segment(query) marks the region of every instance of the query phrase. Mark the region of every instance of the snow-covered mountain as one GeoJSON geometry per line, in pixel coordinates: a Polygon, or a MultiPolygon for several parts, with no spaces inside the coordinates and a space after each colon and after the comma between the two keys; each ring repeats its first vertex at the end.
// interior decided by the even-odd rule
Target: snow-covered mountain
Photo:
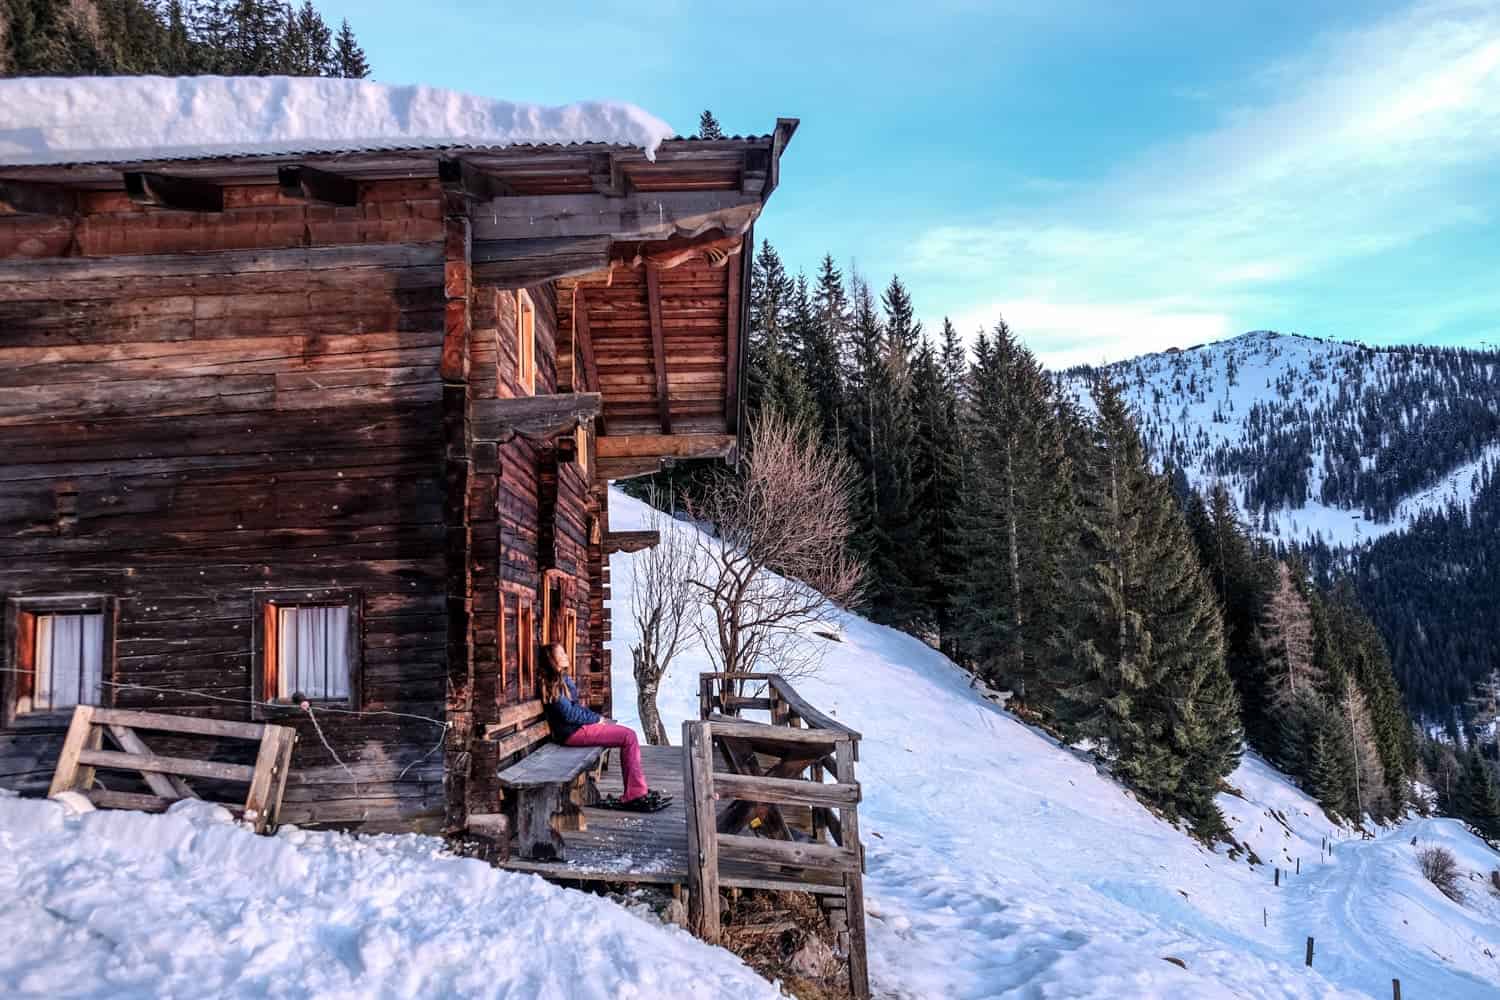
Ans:
{"type": "MultiPolygon", "coordinates": [[[[1109,366],[1106,371],[1122,384],[1152,453],[1177,467],[1200,489],[1223,481],[1256,529],[1282,540],[1354,547],[1405,528],[1421,513],[1470,504],[1488,472],[1500,467],[1500,353],[1424,347],[1382,348],[1259,331],[1221,342],[1141,356],[1109,366]]],[[[1074,369],[1065,378],[1082,393],[1092,370],[1074,369]]]]}

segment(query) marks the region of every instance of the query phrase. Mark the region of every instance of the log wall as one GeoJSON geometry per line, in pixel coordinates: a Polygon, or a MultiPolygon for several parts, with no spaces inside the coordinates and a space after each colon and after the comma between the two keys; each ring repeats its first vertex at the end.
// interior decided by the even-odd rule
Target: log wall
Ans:
{"type": "MultiPolygon", "coordinates": [[[[443,384],[439,371],[445,311],[441,198],[434,182],[365,183],[358,208],[334,208],[285,199],[270,185],[226,189],[226,212],[216,215],[142,209],[114,193],[85,194],[79,217],[0,219],[0,394],[0,596],[100,593],[117,601],[118,620],[109,680],[171,690],[114,689],[106,704],[232,719],[251,718],[252,594],[259,588],[338,588],[358,591],[363,603],[362,710],[406,715],[321,715],[322,730],[350,771],[336,765],[305,717],[287,718],[301,733],[282,819],[289,822],[403,821],[442,814],[443,753],[433,753],[441,728],[407,715],[444,719],[446,653],[443,384]]],[[[44,791],[62,731],[0,731],[0,786],[44,791]]]]}

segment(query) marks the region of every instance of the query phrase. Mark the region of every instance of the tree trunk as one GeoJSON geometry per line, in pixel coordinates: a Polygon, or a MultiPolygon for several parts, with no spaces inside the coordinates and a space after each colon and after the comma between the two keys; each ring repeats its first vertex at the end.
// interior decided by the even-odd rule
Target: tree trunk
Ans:
{"type": "Polygon", "coordinates": [[[644,736],[649,745],[668,746],[670,742],[660,717],[656,702],[660,679],[660,673],[653,662],[643,655],[640,647],[633,647],[634,671],[638,693],[638,711],[644,736]]]}

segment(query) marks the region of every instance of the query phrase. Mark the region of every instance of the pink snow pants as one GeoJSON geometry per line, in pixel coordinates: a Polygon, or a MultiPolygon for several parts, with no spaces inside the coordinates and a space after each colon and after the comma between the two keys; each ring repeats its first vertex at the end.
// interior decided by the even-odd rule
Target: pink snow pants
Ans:
{"type": "Polygon", "coordinates": [[[625,786],[623,801],[629,801],[647,793],[647,784],[643,774],[639,741],[633,730],[617,724],[601,722],[583,726],[572,734],[565,742],[570,746],[619,747],[625,786]]]}

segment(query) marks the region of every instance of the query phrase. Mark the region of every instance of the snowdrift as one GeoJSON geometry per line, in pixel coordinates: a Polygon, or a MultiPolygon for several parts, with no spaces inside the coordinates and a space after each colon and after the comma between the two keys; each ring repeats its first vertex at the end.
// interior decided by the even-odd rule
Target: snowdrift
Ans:
{"type": "MultiPolygon", "coordinates": [[[[905,997],[1337,997],[1390,997],[1390,978],[1401,977],[1407,997],[1493,998],[1500,985],[1500,944],[1500,907],[1478,882],[1465,909],[1445,899],[1418,874],[1412,837],[1454,848],[1464,868],[1487,873],[1500,859],[1451,820],[1416,821],[1367,841],[1352,839],[1281,775],[1251,756],[1230,780],[1245,796],[1219,799],[1236,833],[1265,862],[1259,866],[1206,849],[1147,810],[1087,759],[1023,725],[969,688],[967,675],[925,644],[851,614],[841,616],[841,641],[829,642],[822,671],[795,684],[815,704],[863,732],[860,772],[872,978],[877,994],[905,997]],[[1294,869],[1299,856],[1302,870],[1274,888],[1273,865],[1294,869]],[[1306,936],[1318,939],[1314,969],[1302,966],[1306,936]],[[1332,855],[1321,853],[1323,836],[1334,839],[1332,855]]],[[[612,556],[615,714],[636,725],[636,694],[629,669],[631,564],[640,554],[612,556]]],[[[669,734],[697,713],[697,673],[712,668],[702,648],[694,645],[674,663],[658,700],[669,734]]],[[[645,528],[645,506],[615,490],[610,498],[612,531],[645,528]]],[[[664,530],[696,530],[678,522],[664,530]]]]}
{"type": "Polygon", "coordinates": [[[200,802],[181,802],[164,816],[109,810],[72,816],[62,804],[0,794],[0,993],[7,997],[460,997],[559,1000],[621,998],[775,998],[782,994],[725,951],[704,945],[680,929],[655,925],[600,897],[556,887],[542,880],[446,855],[439,839],[414,835],[362,837],[284,829],[275,837],[259,837],[234,824],[225,810],[200,802]]]}
{"type": "Polygon", "coordinates": [[[457,146],[498,147],[526,144],[596,142],[644,148],[648,157],[675,131],[663,121],[630,104],[600,100],[557,107],[503,101],[424,86],[394,86],[370,81],[320,78],[202,76],[174,78],[154,77],[32,78],[0,80],[0,165],[131,161],[233,155],[260,155],[457,146]]]}

